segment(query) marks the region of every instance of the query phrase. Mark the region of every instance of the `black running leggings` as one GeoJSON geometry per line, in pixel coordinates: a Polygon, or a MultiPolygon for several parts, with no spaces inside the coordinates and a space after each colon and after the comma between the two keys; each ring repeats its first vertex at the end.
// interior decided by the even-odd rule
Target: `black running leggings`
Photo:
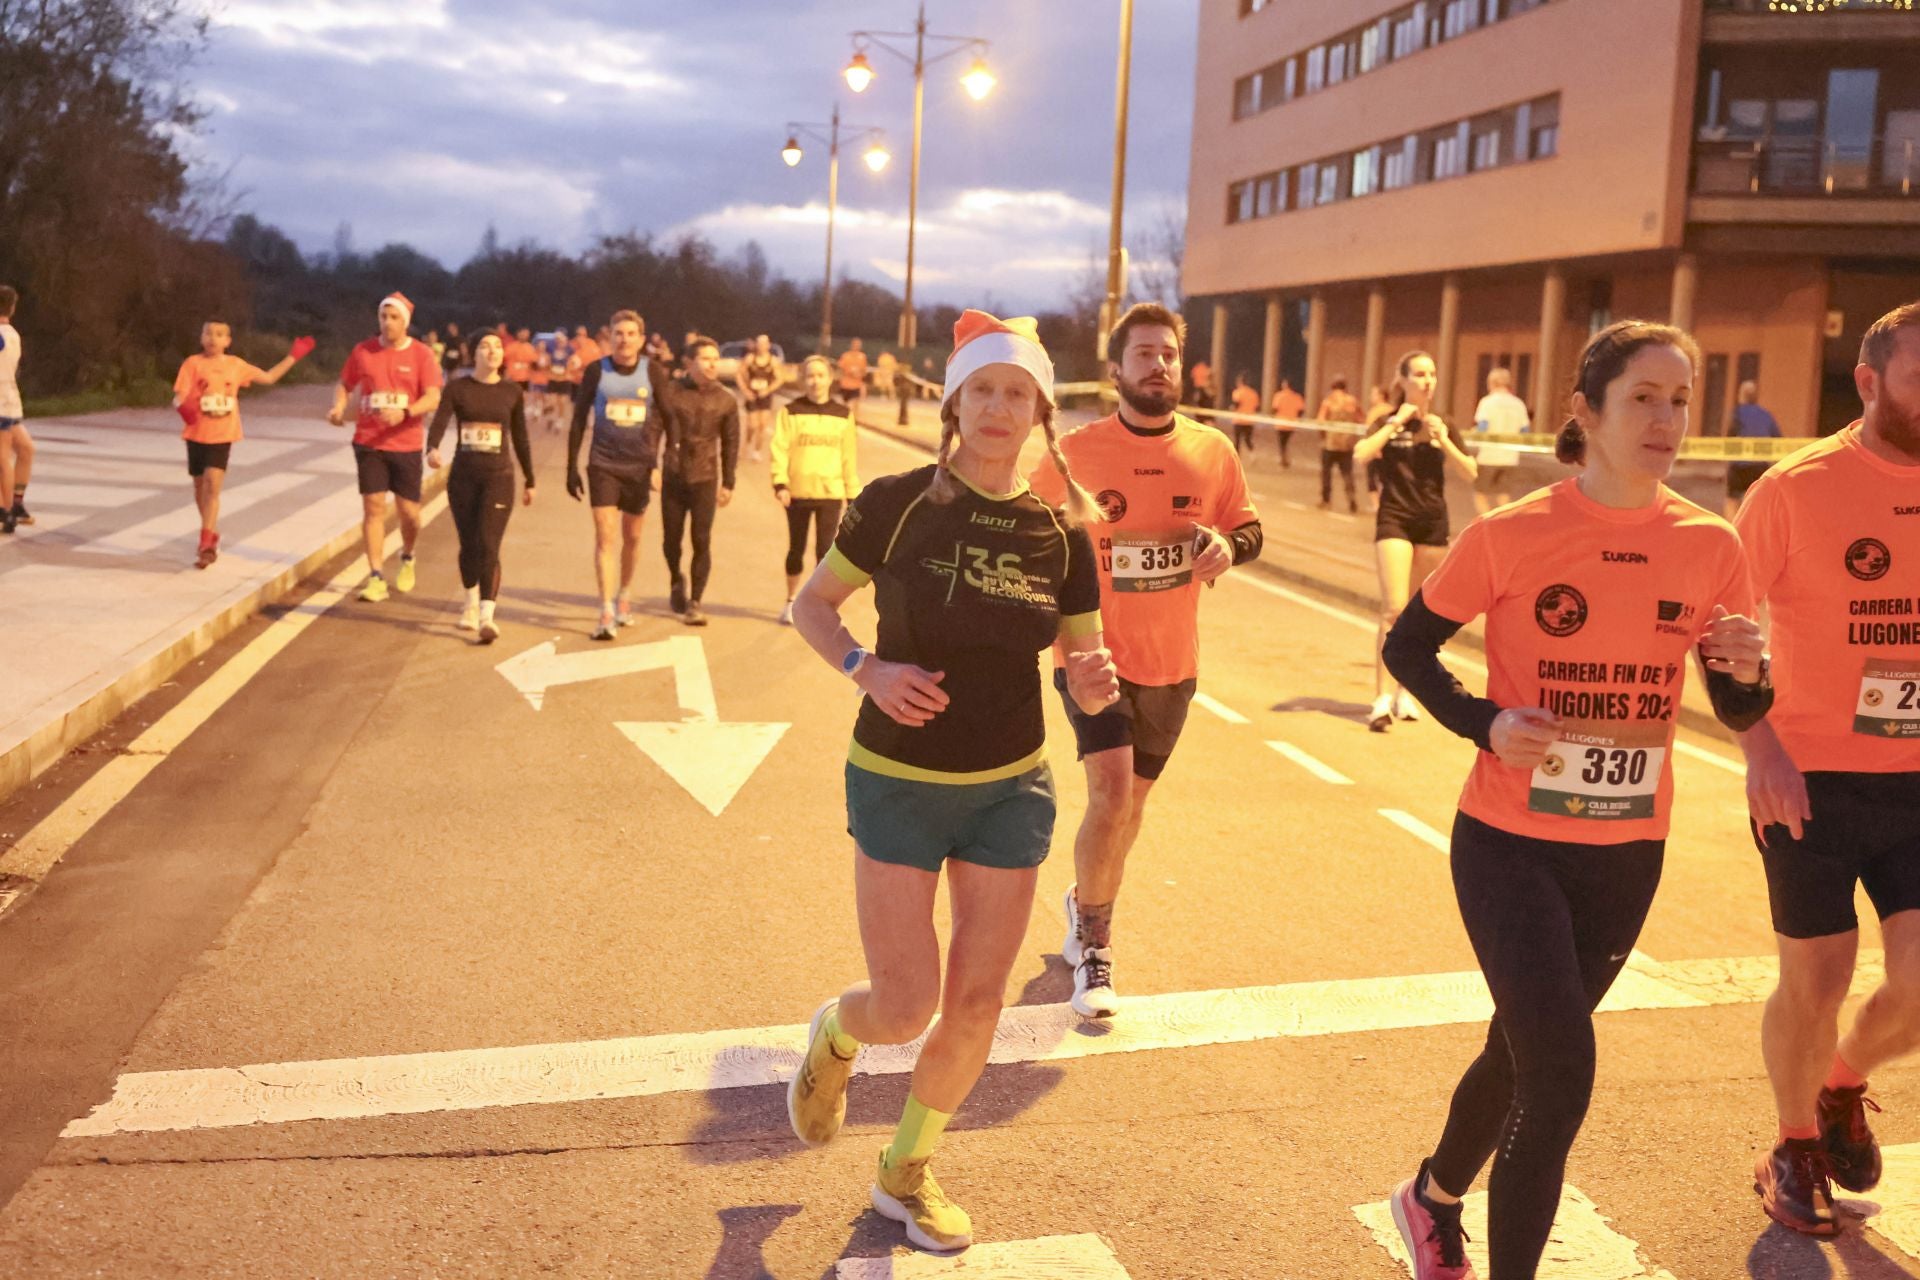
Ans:
{"type": "Polygon", "coordinates": [[[1492,1156],[1489,1190],[1490,1280],[1532,1280],[1552,1226],[1563,1183],[1566,1159],[1588,1109],[1595,1072],[1595,1039],[1591,1014],[1627,961],[1647,914],[1661,873],[1664,840],[1588,846],[1512,835],[1461,814],[1452,830],[1451,867],[1462,918],[1497,1008],[1485,1047],[1460,1080],[1429,1172],[1447,1193],[1463,1195],[1492,1156]]]}
{"type": "Polygon", "coordinates": [[[1323,449],[1321,453],[1321,503],[1331,503],[1332,482],[1335,471],[1339,472],[1343,479],[1346,497],[1351,507],[1355,501],[1355,485],[1353,473],[1353,454],[1351,450],[1329,450],[1323,449]]]}
{"type": "Polygon", "coordinates": [[[711,571],[711,532],[717,508],[718,481],[687,482],[671,473],[663,475],[660,494],[663,525],[663,551],[672,579],[681,578],[682,539],[690,519],[692,545],[690,599],[697,602],[702,599],[711,571]]]}
{"type": "Polygon", "coordinates": [[[515,476],[511,465],[468,464],[463,457],[456,457],[447,482],[448,507],[458,534],[460,571],[463,587],[480,587],[484,600],[497,600],[501,579],[500,548],[515,500],[515,476]]]}
{"type": "Polygon", "coordinates": [[[836,499],[806,499],[792,498],[787,509],[789,540],[785,569],[788,577],[796,577],[802,573],[809,526],[814,532],[814,559],[816,563],[824,558],[838,529],[844,503],[836,499]]]}

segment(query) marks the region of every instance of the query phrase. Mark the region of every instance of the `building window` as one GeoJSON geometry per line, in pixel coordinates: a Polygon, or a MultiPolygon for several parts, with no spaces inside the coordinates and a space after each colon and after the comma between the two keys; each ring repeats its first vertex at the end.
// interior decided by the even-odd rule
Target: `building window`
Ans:
{"type": "Polygon", "coordinates": [[[1559,102],[1557,95],[1526,105],[1522,136],[1530,139],[1520,159],[1545,159],[1557,154],[1559,102]]]}
{"type": "Polygon", "coordinates": [[[1316,206],[1319,187],[1318,175],[1320,166],[1317,162],[1310,162],[1299,167],[1297,181],[1297,207],[1304,209],[1316,206]]]}
{"type": "Polygon", "coordinates": [[[1304,91],[1310,93],[1319,91],[1325,85],[1327,50],[1325,46],[1320,46],[1306,52],[1305,61],[1304,91]]]}
{"type": "Polygon", "coordinates": [[[1464,122],[1454,129],[1439,136],[1435,141],[1432,177],[1434,181],[1460,176],[1467,172],[1467,126],[1464,122]]]}
{"type": "Polygon", "coordinates": [[[1317,203],[1325,205],[1341,199],[1341,182],[1343,166],[1339,160],[1321,163],[1319,174],[1319,191],[1317,203]]]}
{"type": "Polygon", "coordinates": [[[1472,170],[1479,171],[1498,167],[1501,163],[1501,150],[1502,134],[1497,120],[1478,127],[1472,138],[1473,153],[1472,158],[1472,170]]]}
{"type": "Polygon", "coordinates": [[[1394,190],[1411,185],[1415,180],[1419,138],[1415,135],[1408,135],[1400,146],[1388,151],[1385,156],[1382,186],[1384,190],[1394,190]]]}

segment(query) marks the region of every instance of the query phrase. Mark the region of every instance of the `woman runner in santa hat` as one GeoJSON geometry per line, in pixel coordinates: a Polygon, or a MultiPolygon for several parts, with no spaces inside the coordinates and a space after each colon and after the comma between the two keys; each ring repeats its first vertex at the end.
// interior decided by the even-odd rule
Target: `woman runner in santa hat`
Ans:
{"type": "Polygon", "coordinates": [[[1086,525],[1101,518],[1091,496],[1073,482],[1054,437],[1053,369],[1030,318],[1003,321],[971,309],[959,319],[947,368],[938,459],[933,465],[873,481],[848,508],[832,549],[793,603],[793,625],[816,651],[864,691],[845,772],[858,916],[870,978],[823,1004],[812,1019],[805,1057],[789,1087],[789,1112],[796,1134],[810,1146],[830,1141],[844,1121],[847,1083],[860,1045],[910,1043],[940,1014],[919,1054],[905,1110],[891,1143],[880,1153],[871,1201],[921,1248],[952,1251],[973,1240],[969,1215],[946,1198],[926,1167],[936,1142],[985,1066],[1054,826],[1055,792],[1043,755],[1044,726],[1039,654],[1064,639],[1070,695],[1092,715],[1117,697],[1117,674],[1100,635],[1098,574],[1086,525]],[[1047,507],[1021,482],[1020,451],[1037,425],[1068,485],[1066,512],[1047,507]],[[843,626],[839,610],[868,582],[875,586],[879,636],[871,652],[843,626]],[[944,865],[954,923],[944,977],[932,911],[944,865]]]}

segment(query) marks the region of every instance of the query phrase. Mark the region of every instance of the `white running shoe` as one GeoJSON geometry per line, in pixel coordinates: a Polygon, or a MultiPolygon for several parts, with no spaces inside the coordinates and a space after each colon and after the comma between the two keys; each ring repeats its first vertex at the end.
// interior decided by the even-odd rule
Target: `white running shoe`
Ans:
{"type": "Polygon", "coordinates": [[[1398,693],[1394,701],[1393,712],[1396,719],[1407,721],[1416,721],[1421,718],[1420,709],[1416,700],[1403,690],[1398,693]]]}
{"type": "Polygon", "coordinates": [[[1112,983],[1112,952],[1110,948],[1085,948],[1074,972],[1074,992],[1070,1003],[1075,1012],[1086,1018],[1108,1018],[1119,1012],[1119,999],[1112,983]]]}
{"type": "Polygon", "coordinates": [[[469,631],[477,631],[479,627],[479,606],[475,603],[469,603],[464,607],[457,624],[458,629],[469,631]]]}
{"type": "Polygon", "coordinates": [[[485,645],[490,645],[500,638],[501,632],[493,619],[485,619],[478,625],[478,643],[485,645]]]}
{"type": "Polygon", "coordinates": [[[1371,731],[1379,733],[1387,732],[1391,726],[1394,714],[1394,700],[1391,695],[1383,694],[1375,699],[1370,710],[1368,724],[1371,731]]]}
{"type": "Polygon", "coordinates": [[[1077,884],[1069,887],[1065,897],[1066,936],[1062,946],[1062,957],[1070,967],[1078,968],[1082,957],[1082,947],[1079,937],[1079,920],[1076,897],[1077,884]]]}
{"type": "Polygon", "coordinates": [[[783,625],[793,625],[793,601],[788,599],[783,606],[778,616],[778,622],[783,625]]]}

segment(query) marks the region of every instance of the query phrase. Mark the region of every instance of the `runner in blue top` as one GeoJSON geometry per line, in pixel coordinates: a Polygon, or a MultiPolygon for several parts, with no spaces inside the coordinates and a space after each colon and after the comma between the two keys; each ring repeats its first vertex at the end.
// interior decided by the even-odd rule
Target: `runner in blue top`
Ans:
{"type": "Polygon", "coordinates": [[[636,311],[620,310],[611,319],[612,354],[583,369],[580,393],[576,396],[567,453],[567,491],[574,499],[589,498],[595,528],[595,567],[601,610],[593,639],[613,640],[619,627],[633,622],[630,600],[631,585],[637,566],[645,514],[658,479],[659,432],[652,413],[653,394],[648,364],[642,352],[644,325],[636,311]],[[579,453],[590,424],[592,437],[585,481],[579,470],[579,453]]]}

